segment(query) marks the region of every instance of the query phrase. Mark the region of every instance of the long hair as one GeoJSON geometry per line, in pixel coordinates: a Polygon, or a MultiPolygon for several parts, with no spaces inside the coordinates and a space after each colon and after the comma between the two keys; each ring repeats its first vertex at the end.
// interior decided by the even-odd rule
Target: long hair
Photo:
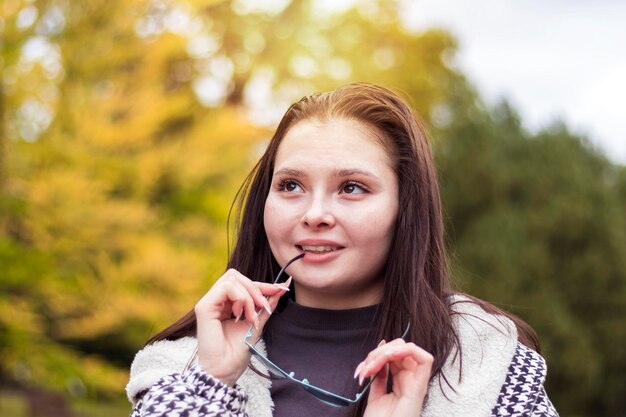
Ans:
{"type": "MultiPolygon", "coordinates": [[[[438,182],[424,126],[417,116],[399,95],[383,87],[362,83],[351,83],[330,92],[308,96],[293,104],[284,115],[264,154],[243,183],[233,204],[237,224],[235,245],[227,267],[236,269],[252,280],[270,282],[279,269],[269,247],[263,219],[265,201],[270,189],[277,151],[288,130],[303,120],[327,121],[333,119],[354,120],[382,134],[385,149],[391,158],[398,181],[399,191],[399,208],[393,239],[384,272],[384,292],[375,326],[376,339],[390,340],[401,334],[410,319],[411,325],[407,339],[434,355],[431,378],[440,375],[446,359],[460,348],[453,324],[452,295],[446,252],[443,220],[438,182]]],[[[176,322],[150,340],[176,339],[188,335],[195,335],[196,320],[193,310],[176,322]]],[[[538,339],[532,328],[519,319],[477,299],[470,299],[488,312],[504,315],[512,319],[518,327],[520,341],[539,351],[538,339]]]]}

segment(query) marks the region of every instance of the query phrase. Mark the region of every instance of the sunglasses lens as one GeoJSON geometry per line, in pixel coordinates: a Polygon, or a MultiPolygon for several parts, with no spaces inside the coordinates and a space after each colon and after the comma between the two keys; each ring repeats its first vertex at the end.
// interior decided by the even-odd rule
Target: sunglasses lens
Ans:
{"type": "Polygon", "coordinates": [[[353,403],[348,400],[317,389],[311,386],[303,385],[303,388],[319,400],[329,405],[336,407],[345,407],[349,406],[353,403]]]}
{"type": "Polygon", "coordinates": [[[256,359],[264,365],[267,370],[272,376],[280,378],[285,378],[288,376],[284,372],[268,359],[251,347],[249,345],[249,350],[256,359]]]}

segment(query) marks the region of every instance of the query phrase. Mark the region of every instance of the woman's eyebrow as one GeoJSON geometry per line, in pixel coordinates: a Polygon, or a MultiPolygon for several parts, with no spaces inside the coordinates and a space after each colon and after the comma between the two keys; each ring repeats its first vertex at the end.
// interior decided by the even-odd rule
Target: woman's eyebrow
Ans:
{"type": "Polygon", "coordinates": [[[347,177],[356,175],[360,175],[376,179],[379,179],[379,176],[369,171],[364,170],[355,168],[353,169],[342,169],[333,171],[333,176],[336,177],[347,177]]]}
{"type": "MultiPolygon", "coordinates": [[[[375,179],[379,179],[379,176],[370,171],[365,170],[356,168],[351,168],[349,169],[337,169],[332,171],[331,175],[336,178],[340,178],[353,176],[358,175],[369,177],[375,179]]],[[[302,178],[308,175],[303,171],[291,168],[282,168],[273,174],[274,177],[279,176],[288,176],[296,178],[302,178]]]]}
{"type": "Polygon", "coordinates": [[[305,176],[305,173],[302,171],[290,168],[283,168],[279,170],[275,172],[274,172],[273,176],[283,175],[297,178],[301,178],[305,176]]]}

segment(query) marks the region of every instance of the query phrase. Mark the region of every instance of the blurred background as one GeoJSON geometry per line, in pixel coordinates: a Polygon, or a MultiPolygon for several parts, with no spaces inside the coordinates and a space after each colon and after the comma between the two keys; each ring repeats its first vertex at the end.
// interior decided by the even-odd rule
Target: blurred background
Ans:
{"type": "Polygon", "coordinates": [[[230,204],[242,180],[262,152],[281,114],[298,97],[355,80],[378,83],[402,91],[427,124],[441,180],[454,279],[457,287],[520,315],[539,332],[549,367],[547,391],[562,416],[626,416],[626,161],[623,108],[623,46],[611,22],[624,21],[626,11],[603,2],[556,1],[546,8],[531,0],[522,11],[485,0],[463,6],[460,1],[167,0],[2,0],[0,8],[0,416],[125,416],[131,411],[123,393],[131,360],[149,337],[187,311],[223,271],[228,257],[226,223],[230,204]]]}

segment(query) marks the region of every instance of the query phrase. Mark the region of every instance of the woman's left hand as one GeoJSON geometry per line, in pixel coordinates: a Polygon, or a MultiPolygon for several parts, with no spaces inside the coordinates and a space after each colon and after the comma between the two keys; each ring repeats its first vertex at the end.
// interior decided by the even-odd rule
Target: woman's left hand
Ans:
{"type": "Polygon", "coordinates": [[[364,417],[380,417],[403,416],[420,417],[430,377],[433,360],[433,356],[413,343],[408,343],[401,339],[397,339],[387,343],[383,342],[368,355],[366,359],[357,366],[355,376],[359,378],[361,383],[364,379],[376,376],[370,388],[368,401],[364,417]],[[391,372],[393,384],[391,392],[387,393],[388,376],[391,372]]]}

